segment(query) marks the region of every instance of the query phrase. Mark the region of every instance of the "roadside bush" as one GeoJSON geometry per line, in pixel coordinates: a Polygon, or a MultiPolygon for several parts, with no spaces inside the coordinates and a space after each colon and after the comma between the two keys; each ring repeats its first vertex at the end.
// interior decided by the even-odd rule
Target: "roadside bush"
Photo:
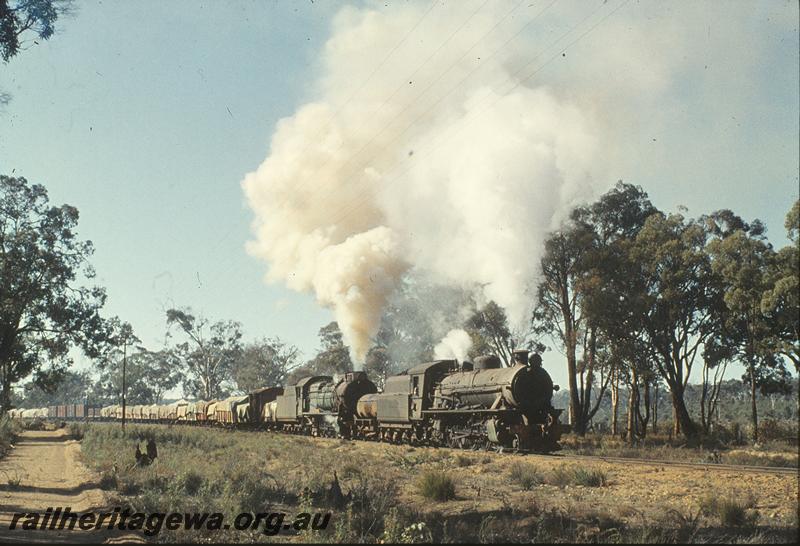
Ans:
{"type": "Polygon", "coordinates": [[[117,488],[117,479],[115,474],[111,473],[103,473],[100,478],[99,483],[99,487],[104,490],[113,490],[117,488]]]}
{"type": "Polygon", "coordinates": [[[789,442],[794,445],[798,445],[798,423],[783,420],[771,419],[764,419],[759,422],[758,428],[759,434],[759,442],[776,441],[789,442]]]}
{"type": "Polygon", "coordinates": [[[18,420],[13,420],[5,413],[0,419],[0,459],[10,450],[12,445],[16,442],[18,436],[21,431],[21,427],[18,420]]]}
{"type": "Polygon", "coordinates": [[[747,451],[733,451],[721,454],[721,462],[726,464],[764,466],[785,467],[797,467],[798,463],[798,459],[797,455],[790,457],[783,455],[765,452],[764,453],[747,451]]]}
{"type": "Polygon", "coordinates": [[[205,483],[204,477],[191,469],[179,477],[178,481],[179,489],[183,490],[188,495],[196,495],[197,493],[205,483]]]}
{"type": "Polygon", "coordinates": [[[71,422],[68,426],[68,432],[70,437],[76,440],[82,440],[85,434],[87,426],[85,423],[71,422]]]}
{"type": "Polygon", "coordinates": [[[229,500],[228,509],[231,514],[243,512],[265,512],[272,502],[283,502],[286,496],[286,492],[272,475],[265,472],[259,472],[252,469],[241,468],[234,471],[226,483],[224,493],[229,500]]]}
{"type": "Polygon", "coordinates": [[[530,490],[535,486],[542,483],[543,481],[538,469],[532,464],[521,462],[516,462],[510,467],[509,474],[511,481],[519,485],[526,490],[530,490]]]}
{"type": "Polygon", "coordinates": [[[603,471],[596,469],[591,469],[577,468],[573,470],[573,484],[589,487],[601,487],[607,485],[607,479],[606,475],[603,471]]]}
{"type": "Polygon", "coordinates": [[[403,522],[407,519],[399,510],[397,503],[397,485],[392,481],[376,477],[359,476],[345,495],[335,498],[329,494],[328,502],[334,506],[341,508],[346,505],[343,515],[337,522],[333,537],[335,542],[347,542],[352,543],[375,542],[382,537],[397,538],[402,534],[403,522]]]}
{"type": "Polygon", "coordinates": [[[455,498],[455,484],[451,477],[445,472],[433,470],[429,470],[422,474],[418,482],[418,489],[421,495],[426,498],[442,502],[455,498]]]}
{"type": "Polygon", "coordinates": [[[701,510],[707,516],[713,516],[717,518],[721,525],[731,527],[751,527],[755,525],[759,517],[758,512],[750,509],[754,506],[752,500],[743,500],[709,495],[701,500],[701,510]]]}
{"type": "Polygon", "coordinates": [[[564,464],[552,470],[547,483],[561,487],[569,485],[579,485],[587,487],[601,487],[607,485],[607,476],[603,471],[596,469],[589,469],[581,467],[573,468],[569,468],[564,464]]]}

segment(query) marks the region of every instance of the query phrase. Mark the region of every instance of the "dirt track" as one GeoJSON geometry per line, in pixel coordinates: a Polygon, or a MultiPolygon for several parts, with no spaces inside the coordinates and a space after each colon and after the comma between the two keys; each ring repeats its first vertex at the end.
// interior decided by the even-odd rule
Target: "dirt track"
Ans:
{"type": "Polygon", "coordinates": [[[23,512],[38,512],[43,514],[48,507],[70,507],[72,512],[105,511],[108,507],[107,498],[98,485],[97,480],[79,461],[80,444],[74,440],[69,439],[64,429],[52,431],[26,431],[10,454],[0,462],[0,543],[30,542],[117,542],[121,540],[140,540],[130,535],[124,537],[109,531],[50,530],[42,531],[21,530],[19,523],[14,531],[9,529],[13,514],[23,512]]]}

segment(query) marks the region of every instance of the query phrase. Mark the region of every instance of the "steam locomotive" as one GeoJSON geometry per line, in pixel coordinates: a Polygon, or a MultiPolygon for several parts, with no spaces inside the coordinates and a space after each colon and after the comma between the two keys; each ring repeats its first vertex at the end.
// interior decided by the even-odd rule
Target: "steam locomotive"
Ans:
{"type": "Polygon", "coordinates": [[[383,393],[366,394],[359,398],[353,420],[355,437],[395,442],[420,443],[467,449],[505,448],[520,451],[553,451],[559,448],[558,441],[564,428],[559,422],[560,410],[553,408],[551,402],[555,386],[535,354],[528,363],[528,351],[513,352],[513,366],[503,368],[497,356],[478,357],[474,363],[464,362],[460,365],[454,360],[440,360],[420,365],[387,379],[383,393]]]}
{"type": "Polygon", "coordinates": [[[299,434],[471,449],[488,449],[544,452],[558,450],[560,435],[568,428],[558,422],[562,410],[552,407],[552,394],[558,388],[541,365],[541,358],[536,354],[529,356],[527,351],[515,351],[512,356],[512,365],[504,368],[497,356],[478,357],[474,361],[438,360],[419,365],[387,378],[382,393],[364,372],[350,372],[340,376],[309,376],[286,388],[266,387],[242,396],[219,400],[190,402],[180,401],[165,406],[139,406],[92,408],[85,405],[54,406],[37,410],[18,410],[11,416],[109,421],[121,419],[124,411],[125,419],[136,422],[197,424],[255,428],[299,434]]]}

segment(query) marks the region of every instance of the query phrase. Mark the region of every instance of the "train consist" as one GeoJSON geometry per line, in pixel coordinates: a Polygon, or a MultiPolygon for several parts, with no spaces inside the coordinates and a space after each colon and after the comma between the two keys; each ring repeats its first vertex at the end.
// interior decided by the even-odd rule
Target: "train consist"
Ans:
{"type": "MultiPolygon", "coordinates": [[[[559,449],[558,440],[567,427],[559,422],[561,411],[552,406],[552,394],[558,389],[542,366],[539,355],[516,350],[511,366],[503,367],[497,356],[478,357],[473,361],[439,360],[422,364],[387,378],[382,393],[364,372],[352,372],[339,376],[315,376],[303,378],[293,386],[261,388],[247,395],[218,400],[192,402],[183,400],[167,405],[134,405],[125,407],[126,419],[133,422],[208,425],[271,430],[300,434],[472,449],[500,449],[520,451],[553,451],[559,449]]],[[[81,403],[26,410],[12,410],[12,417],[109,421],[122,419],[122,406],[95,408],[81,403]]]]}

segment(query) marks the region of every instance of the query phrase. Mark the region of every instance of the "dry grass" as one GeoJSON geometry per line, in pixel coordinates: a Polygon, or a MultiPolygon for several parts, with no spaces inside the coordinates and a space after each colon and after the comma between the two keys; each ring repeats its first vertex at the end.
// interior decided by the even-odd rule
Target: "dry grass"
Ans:
{"type": "Polygon", "coordinates": [[[202,535],[195,531],[162,533],[158,539],[168,542],[228,541],[239,542],[287,541],[308,542],[458,542],[471,541],[554,542],[659,542],[720,541],[722,527],[727,540],[774,539],[796,528],[796,480],[767,475],[748,475],[748,482],[734,498],[746,498],[751,491],[759,506],[774,506],[763,518],[758,537],[750,527],[724,526],[716,514],[696,519],[701,494],[721,490],[739,474],[655,467],[648,465],[574,462],[557,457],[463,452],[455,450],[309,438],[300,436],[161,426],[130,426],[124,435],[116,425],[94,425],[87,429],[82,443],[85,460],[104,475],[104,484],[120,497],[120,503],[151,511],[223,511],[228,514],[267,508],[292,514],[302,511],[332,511],[331,525],[325,532],[285,534],[270,538],[258,533],[231,532],[202,535]],[[131,469],[136,440],[156,439],[160,456],[154,465],[131,469]],[[344,498],[337,500],[329,495],[335,469],[344,498]]]}
{"type": "Polygon", "coordinates": [[[444,502],[455,498],[456,489],[454,480],[448,473],[435,470],[427,470],[421,475],[418,482],[419,491],[422,496],[428,499],[440,502],[444,502]]]}
{"type": "Polygon", "coordinates": [[[614,457],[641,458],[660,460],[676,460],[690,462],[717,462],[727,464],[786,467],[798,467],[799,461],[796,437],[786,436],[797,429],[793,425],[768,422],[764,426],[762,441],[758,447],[742,448],[738,443],[731,441],[732,433],[725,431],[715,436],[698,439],[691,444],[681,437],[673,438],[663,434],[652,434],[632,445],[621,437],[601,434],[588,434],[582,437],[570,434],[563,437],[561,443],[565,453],[614,457]]]}
{"type": "Polygon", "coordinates": [[[519,461],[512,464],[509,471],[509,477],[512,482],[520,486],[525,490],[529,490],[543,482],[543,477],[537,467],[532,464],[519,461]]]}
{"type": "Polygon", "coordinates": [[[708,495],[701,500],[701,509],[705,515],[709,516],[716,517],[721,525],[728,527],[754,527],[759,519],[759,515],[758,511],[754,510],[755,503],[752,498],[741,499],[730,496],[708,495]]]}

